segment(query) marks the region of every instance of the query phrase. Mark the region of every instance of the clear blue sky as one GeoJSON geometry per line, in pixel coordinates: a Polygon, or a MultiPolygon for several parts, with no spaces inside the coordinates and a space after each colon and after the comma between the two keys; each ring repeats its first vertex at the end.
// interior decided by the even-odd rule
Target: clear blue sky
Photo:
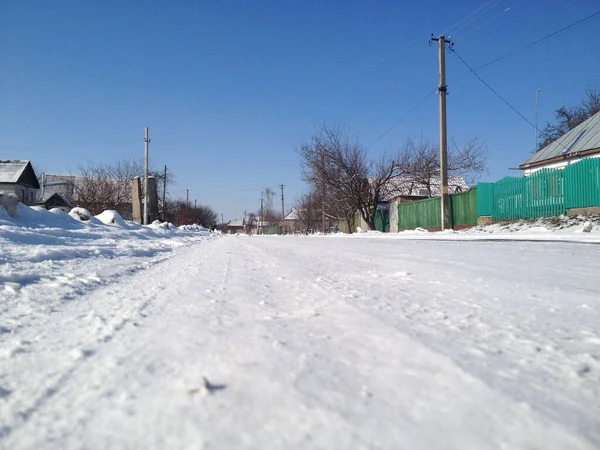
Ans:
{"type": "MultiPolygon", "coordinates": [[[[46,173],[74,173],[87,161],[109,162],[124,157],[143,156],[143,129],[150,127],[150,153],[155,167],[169,166],[177,180],[171,194],[185,198],[185,190],[190,189],[190,199],[212,206],[228,220],[259,208],[261,189],[285,185],[287,208],[304,189],[295,147],[308,139],[321,123],[342,125],[367,146],[402,118],[406,119],[369,149],[372,154],[399,149],[407,137],[438,140],[438,97],[432,94],[419,108],[408,114],[438,83],[437,49],[426,42],[431,34],[447,33],[453,38],[457,52],[474,67],[514,50],[521,50],[477,73],[533,123],[536,88],[540,88],[539,126],[552,119],[555,108],[580,101],[587,85],[600,85],[600,60],[596,46],[600,15],[526,50],[521,47],[599,10],[598,0],[361,1],[292,0],[154,1],[5,0],[0,4],[0,159],[28,159],[46,173]]],[[[534,130],[465,69],[455,54],[447,54],[449,137],[462,141],[477,136],[488,142],[490,181],[519,173],[507,170],[528,158],[535,144],[534,130]]]]}

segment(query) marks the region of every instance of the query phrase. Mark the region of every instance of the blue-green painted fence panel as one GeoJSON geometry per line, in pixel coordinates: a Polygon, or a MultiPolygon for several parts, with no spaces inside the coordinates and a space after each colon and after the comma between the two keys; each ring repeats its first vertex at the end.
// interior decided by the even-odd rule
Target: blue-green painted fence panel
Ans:
{"type": "Polygon", "coordinates": [[[486,183],[482,182],[477,184],[477,216],[491,216],[493,212],[493,203],[494,187],[494,183],[486,183]]]}
{"type": "Polygon", "coordinates": [[[564,169],[565,175],[565,183],[566,205],[567,209],[600,206],[600,158],[588,158],[577,163],[569,165],[564,169]]]}
{"type": "Polygon", "coordinates": [[[555,216],[563,214],[569,209],[596,206],[600,206],[600,158],[590,158],[570,165],[563,169],[542,169],[524,177],[506,177],[495,183],[479,183],[477,194],[477,212],[479,216],[492,216],[492,220],[506,220],[555,216]]]}

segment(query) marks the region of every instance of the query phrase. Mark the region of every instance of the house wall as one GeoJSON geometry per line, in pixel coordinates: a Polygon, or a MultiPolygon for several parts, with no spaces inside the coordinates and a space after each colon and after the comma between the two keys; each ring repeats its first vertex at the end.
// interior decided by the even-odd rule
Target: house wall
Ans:
{"type": "Polygon", "coordinates": [[[594,154],[585,157],[579,158],[575,158],[564,160],[549,164],[533,168],[527,169],[524,171],[524,175],[528,176],[542,169],[559,169],[564,168],[570,165],[586,159],[592,158],[596,158],[600,157],[600,154],[594,154]]]}
{"type": "Polygon", "coordinates": [[[19,201],[27,205],[32,206],[36,204],[36,199],[38,190],[33,188],[17,184],[11,183],[0,183],[0,191],[4,191],[6,193],[12,193],[18,196],[19,201]]]}
{"type": "Polygon", "coordinates": [[[362,214],[358,213],[357,216],[358,216],[357,227],[360,227],[363,231],[367,231],[371,229],[370,228],[366,221],[363,219],[362,214]]]}
{"type": "Polygon", "coordinates": [[[284,223],[285,228],[284,233],[295,233],[299,231],[300,225],[298,220],[294,219],[286,219],[285,218],[284,223]]]}

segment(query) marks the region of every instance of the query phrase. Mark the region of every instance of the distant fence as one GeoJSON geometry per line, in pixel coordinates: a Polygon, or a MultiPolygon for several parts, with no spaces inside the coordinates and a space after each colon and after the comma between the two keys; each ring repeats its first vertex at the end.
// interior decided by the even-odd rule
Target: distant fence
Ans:
{"type": "Polygon", "coordinates": [[[274,225],[272,226],[266,226],[260,227],[260,234],[265,235],[277,235],[281,234],[281,226],[279,225],[274,225]]]}
{"type": "Polygon", "coordinates": [[[478,183],[477,214],[481,216],[491,216],[493,220],[506,220],[528,218],[534,218],[564,214],[567,209],[600,206],[600,158],[590,158],[570,165],[563,169],[542,169],[524,177],[506,177],[495,183],[478,183]]]}
{"type": "MultiPolygon", "coordinates": [[[[399,230],[419,228],[432,229],[441,228],[441,205],[439,197],[435,197],[410,203],[402,203],[398,205],[398,226],[399,230]]],[[[449,212],[451,223],[454,227],[473,225],[477,224],[477,186],[465,192],[453,194],[449,196],[449,212]]]]}

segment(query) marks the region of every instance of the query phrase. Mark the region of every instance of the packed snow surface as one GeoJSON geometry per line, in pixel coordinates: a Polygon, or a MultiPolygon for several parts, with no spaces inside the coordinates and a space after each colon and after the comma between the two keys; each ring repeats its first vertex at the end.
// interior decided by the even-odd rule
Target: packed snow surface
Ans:
{"type": "Polygon", "coordinates": [[[284,449],[295,448],[514,449],[591,449],[600,447],[600,297],[598,233],[530,230],[526,240],[514,241],[514,230],[431,233],[420,232],[323,236],[220,236],[197,227],[177,228],[167,225],[140,227],[110,213],[82,221],[67,214],[20,208],[16,219],[0,214],[0,447],[8,449],[70,448],[137,448],[284,449]],[[563,239],[540,241],[535,235],[562,235],[563,239]],[[494,234],[503,236],[501,240],[476,240],[494,234]]]}

